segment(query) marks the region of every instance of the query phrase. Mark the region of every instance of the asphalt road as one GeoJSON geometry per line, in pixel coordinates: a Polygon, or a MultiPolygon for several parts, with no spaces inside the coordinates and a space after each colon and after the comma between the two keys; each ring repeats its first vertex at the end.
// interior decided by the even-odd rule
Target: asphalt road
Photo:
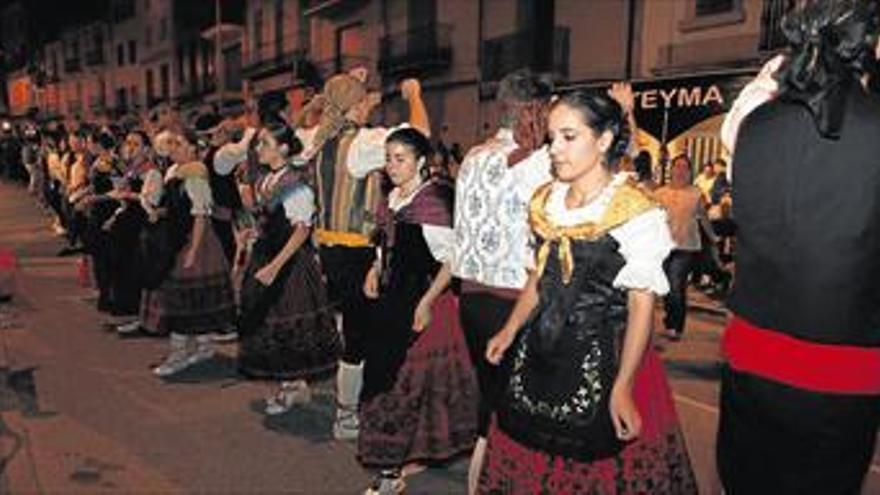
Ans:
{"type": "MultiPolygon", "coordinates": [[[[271,391],[270,383],[245,381],[235,373],[235,345],[224,345],[218,357],[166,382],[151,375],[150,367],[162,358],[167,344],[163,339],[121,339],[102,328],[103,317],[94,310],[93,291],[77,286],[75,259],[54,256],[62,244],[48,232],[48,219],[17,185],[0,184],[0,248],[14,248],[19,258],[17,293],[12,301],[0,304],[0,493],[349,493],[360,493],[372,477],[356,463],[354,444],[333,441],[330,434],[334,400],[332,382],[319,383],[312,403],[276,419],[262,415],[262,399],[271,391]]],[[[719,362],[718,342],[726,317],[723,306],[695,292],[684,340],[673,343],[658,335],[654,343],[662,353],[673,388],[678,411],[702,493],[721,493],[714,468],[714,437],[718,414],[717,403],[719,362]]],[[[430,469],[408,480],[409,493],[464,493],[466,461],[461,459],[444,468],[430,469]]],[[[880,461],[876,457],[863,492],[880,494],[880,461]]]]}

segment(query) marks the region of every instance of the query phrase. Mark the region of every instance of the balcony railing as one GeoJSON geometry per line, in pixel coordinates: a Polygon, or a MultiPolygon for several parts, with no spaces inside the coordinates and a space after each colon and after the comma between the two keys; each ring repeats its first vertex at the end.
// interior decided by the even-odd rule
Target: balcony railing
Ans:
{"type": "Polygon", "coordinates": [[[85,61],[86,65],[92,66],[101,65],[105,63],[105,59],[104,54],[102,50],[94,50],[86,53],[85,57],[85,61]]]}
{"type": "MultiPolygon", "coordinates": [[[[305,59],[304,51],[300,50],[295,50],[282,53],[276,56],[268,56],[264,57],[258,56],[251,56],[249,63],[242,68],[242,75],[247,78],[260,77],[266,77],[293,70],[297,63],[305,59]]],[[[262,54],[262,51],[255,54],[257,55],[262,54]]]]}
{"type": "Polygon", "coordinates": [[[341,55],[334,58],[317,61],[314,64],[318,71],[321,77],[325,80],[338,73],[350,70],[359,66],[363,66],[369,68],[372,61],[369,57],[352,55],[341,55]]]}
{"type": "Polygon", "coordinates": [[[522,68],[528,68],[538,72],[548,72],[563,78],[568,75],[569,59],[569,43],[570,33],[567,27],[556,27],[552,32],[552,39],[541,39],[537,31],[530,30],[517,32],[496,38],[484,41],[482,47],[482,77],[484,81],[498,81],[510,72],[522,68]]]}
{"type": "Polygon", "coordinates": [[[71,59],[66,59],[64,62],[64,66],[65,72],[70,73],[76,72],[80,71],[81,67],[80,58],[73,58],[71,59]]]}
{"type": "Polygon", "coordinates": [[[396,75],[409,72],[419,72],[432,69],[441,69],[449,67],[452,57],[452,51],[450,38],[451,26],[446,24],[432,24],[394,35],[383,37],[380,42],[380,58],[378,64],[379,71],[386,75],[396,75]]]}
{"type": "Polygon", "coordinates": [[[303,14],[306,16],[319,16],[330,17],[347,14],[366,4],[368,0],[307,0],[303,6],[303,14]]]}
{"type": "Polygon", "coordinates": [[[106,106],[106,102],[105,98],[101,97],[92,97],[89,102],[91,110],[96,111],[100,111],[104,110],[106,106]]]}
{"type": "Polygon", "coordinates": [[[781,22],[785,15],[794,5],[794,0],[764,0],[761,17],[761,29],[759,47],[760,51],[772,51],[777,50],[786,46],[787,41],[781,29],[781,22]]]}

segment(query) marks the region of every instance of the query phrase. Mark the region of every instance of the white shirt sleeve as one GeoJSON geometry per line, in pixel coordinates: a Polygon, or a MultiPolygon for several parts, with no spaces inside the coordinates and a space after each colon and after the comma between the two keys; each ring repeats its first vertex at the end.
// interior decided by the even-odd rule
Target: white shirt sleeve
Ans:
{"type": "Polygon", "coordinates": [[[627,262],[615,278],[613,285],[618,288],[648,290],[660,296],[667,294],[669,290],[668,280],[663,269],[663,262],[674,246],[664,210],[656,208],[637,216],[618,228],[613,229],[610,233],[620,244],[619,251],[627,262]]]}
{"type": "Polygon", "coordinates": [[[522,192],[526,197],[525,200],[529,201],[537,188],[552,180],[551,165],[551,161],[547,145],[543,146],[530,154],[526,159],[515,165],[512,169],[514,174],[516,187],[520,188],[522,192]]]}
{"type": "Polygon", "coordinates": [[[163,178],[161,172],[156,169],[151,169],[146,173],[140,193],[140,201],[142,206],[146,209],[157,208],[160,202],[163,190],[163,178]]]}
{"type": "Polygon", "coordinates": [[[723,120],[720,134],[722,143],[730,153],[734,153],[738,131],[740,126],[746,117],[759,106],[773,99],[778,91],[778,84],[773,76],[785,59],[784,55],[778,55],[766,63],[756,78],[747,84],[737,97],[723,120]]]}
{"type": "Polygon", "coordinates": [[[294,189],[287,194],[283,201],[286,216],[292,224],[301,223],[308,226],[312,225],[314,215],[316,211],[314,194],[310,188],[302,186],[294,189]]]}
{"type": "Polygon", "coordinates": [[[212,207],[213,203],[210,186],[208,180],[200,177],[191,177],[184,180],[184,187],[189,198],[192,204],[191,214],[195,216],[210,216],[212,212],[212,207]]]}
{"type": "Polygon", "coordinates": [[[454,230],[450,227],[430,225],[422,225],[422,231],[432,256],[440,263],[450,262],[453,258],[454,242],[455,235],[454,230]]]}
{"type": "Polygon", "coordinates": [[[304,150],[309,149],[314,141],[315,135],[317,134],[318,126],[307,128],[303,128],[297,127],[294,132],[296,137],[300,140],[304,150]]]}
{"type": "Polygon", "coordinates": [[[373,171],[383,168],[385,163],[385,139],[394,130],[382,127],[366,128],[358,130],[350,145],[346,159],[349,173],[354,177],[359,179],[364,177],[373,171]]]}
{"type": "Polygon", "coordinates": [[[249,145],[251,140],[255,135],[258,130],[248,127],[240,141],[226,144],[220,147],[215,154],[213,162],[213,166],[216,172],[221,175],[227,175],[233,171],[236,166],[246,160],[249,145]]]}

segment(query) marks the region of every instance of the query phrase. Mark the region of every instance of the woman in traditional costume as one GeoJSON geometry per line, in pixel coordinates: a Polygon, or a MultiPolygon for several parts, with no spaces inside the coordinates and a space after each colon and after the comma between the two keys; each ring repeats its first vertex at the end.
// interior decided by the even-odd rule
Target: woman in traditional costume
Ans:
{"type": "Polygon", "coordinates": [[[505,353],[509,376],[489,435],[485,462],[478,489],[482,493],[619,493],[688,494],[697,491],[669,389],[659,358],[650,347],[654,298],[669,291],[662,264],[673,246],[664,212],[628,175],[615,170],[629,142],[629,131],[620,105],[604,94],[577,91],[555,102],[549,116],[550,152],[556,179],[538,189],[530,203],[530,221],[539,245],[536,267],[504,327],[488,344],[486,359],[499,365],[505,353]]]}
{"type": "Polygon", "coordinates": [[[174,262],[158,289],[158,303],[161,308],[164,327],[170,332],[170,351],[164,362],[152,370],[157,376],[164,377],[173,375],[192,365],[213,357],[212,334],[226,328],[235,316],[234,300],[228,266],[219,241],[209,223],[212,203],[207,167],[197,160],[196,137],[188,133],[186,137],[178,135],[173,141],[170,153],[174,163],[166,173],[162,204],[169,221],[168,247],[174,262]]]}
{"type": "Polygon", "coordinates": [[[241,317],[239,324],[240,337],[239,368],[246,376],[281,380],[280,388],[267,402],[265,412],[270,415],[286,412],[295,404],[308,402],[310,398],[308,381],[334,373],[341,350],[341,340],[335,326],[335,319],[328,301],[315,247],[310,237],[316,212],[314,192],[307,184],[305,171],[294,166],[293,157],[302,149],[292,129],[282,122],[269,123],[259,134],[256,147],[260,162],[269,165],[270,171],[256,181],[255,188],[257,207],[257,236],[243,282],[241,317]]]}
{"type": "Polygon", "coordinates": [[[376,259],[365,280],[364,293],[372,301],[366,345],[364,380],[359,414],[361,428],[358,444],[358,458],[365,465],[383,470],[366,493],[384,493],[403,490],[404,468],[446,459],[471,449],[475,441],[478,398],[476,379],[458,319],[457,301],[447,288],[449,277],[436,277],[442,264],[451,256],[454,239],[452,228],[452,191],[447,182],[427,177],[432,149],[428,139],[415,128],[404,128],[393,132],[386,140],[386,170],[394,187],[381,211],[376,259]]]}

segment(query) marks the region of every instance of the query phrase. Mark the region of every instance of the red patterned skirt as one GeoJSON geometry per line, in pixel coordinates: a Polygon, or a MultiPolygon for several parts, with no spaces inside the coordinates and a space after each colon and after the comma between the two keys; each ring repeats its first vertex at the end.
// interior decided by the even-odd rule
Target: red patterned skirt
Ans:
{"type": "Polygon", "coordinates": [[[656,352],[650,347],[646,352],[636,378],[634,389],[634,398],[642,419],[642,431],[640,437],[628,445],[617,456],[592,462],[582,462],[533,450],[513,440],[494,423],[490,429],[484,467],[479,483],[479,493],[488,494],[594,494],[598,495],[619,494],[686,495],[698,493],[696,484],[665,373],[656,352]]]}
{"type": "Polygon", "coordinates": [[[439,297],[433,305],[431,323],[407,351],[404,362],[398,371],[393,387],[362,402],[359,409],[360,431],[358,443],[358,458],[364,465],[372,467],[399,467],[410,462],[428,462],[445,460],[471,449],[475,441],[478,404],[478,395],[476,377],[460,325],[456,298],[448,292],[439,297]]]}
{"type": "Polygon", "coordinates": [[[234,322],[235,314],[234,298],[228,265],[219,241],[209,224],[205,229],[204,236],[193,266],[186,269],[183,265],[184,259],[191,246],[189,242],[178,254],[173,268],[157,290],[157,300],[147,301],[158,314],[151,315],[154,320],[148,323],[160,330],[188,335],[198,335],[226,330],[234,322]],[[156,317],[161,320],[154,324],[156,317]]]}

